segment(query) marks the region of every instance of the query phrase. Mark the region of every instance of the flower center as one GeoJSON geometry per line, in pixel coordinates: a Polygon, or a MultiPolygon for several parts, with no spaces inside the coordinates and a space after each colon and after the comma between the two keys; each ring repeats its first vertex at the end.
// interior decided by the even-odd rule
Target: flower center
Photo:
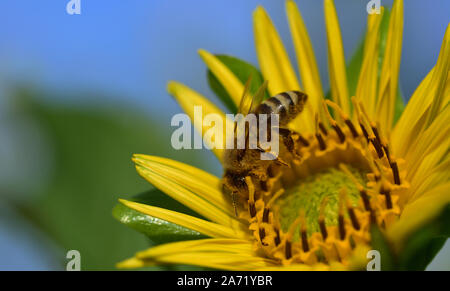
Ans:
{"type": "MultiPolygon", "coordinates": [[[[357,205],[359,198],[359,192],[356,186],[346,173],[338,168],[333,167],[299,180],[295,185],[286,190],[284,194],[276,201],[275,207],[279,207],[280,221],[281,227],[284,232],[288,231],[290,226],[294,223],[297,218],[300,211],[304,211],[306,220],[307,234],[311,235],[315,232],[320,232],[319,220],[321,204],[324,199],[329,200],[324,209],[324,217],[326,225],[332,226],[338,224],[339,196],[339,190],[346,188],[349,199],[354,207],[357,205]]],[[[351,166],[347,166],[356,179],[363,185],[367,182],[366,171],[357,169],[351,166]]],[[[294,235],[294,242],[298,239],[297,231],[294,235]]]]}
{"type": "Polygon", "coordinates": [[[335,103],[326,100],[326,105],[331,106],[339,117],[339,123],[333,118],[325,105],[324,120],[320,120],[316,115],[316,132],[305,137],[297,132],[293,132],[290,147],[280,148],[279,161],[268,165],[266,176],[250,175],[245,177],[246,190],[241,196],[240,217],[249,221],[249,230],[253,232],[255,243],[263,252],[266,257],[277,261],[281,264],[307,264],[339,262],[347,265],[356,246],[370,246],[370,226],[375,223],[382,229],[388,228],[400,216],[402,204],[399,193],[408,187],[408,183],[404,180],[405,174],[399,170],[403,162],[390,154],[388,144],[375,124],[369,120],[360,103],[354,103],[358,128],[354,123],[335,103]]]}

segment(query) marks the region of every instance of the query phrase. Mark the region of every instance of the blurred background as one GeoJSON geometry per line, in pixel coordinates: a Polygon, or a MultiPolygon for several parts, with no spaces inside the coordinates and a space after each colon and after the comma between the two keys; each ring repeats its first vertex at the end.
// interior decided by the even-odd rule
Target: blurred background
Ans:
{"type": "MultiPolygon", "coordinates": [[[[197,54],[197,49],[203,48],[214,53],[226,53],[257,65],[252,32],[252,12],[259,3],[267,9],[279,31],[291,56],[294,54],[285,13],[284,1],[276,0],[191,0],[127,0],[81,0],[81,15],[66,14],[68,0],[48,1],[2,0],[0,6],[0,270],[64,270],[66,252],[74,248],[82,253],[82,270],[113,269],[116,263],[148,245],[145,237],[115,221],[110,213],[119,197],[128,197],[148,189],[149,185],[137,175],[130,160],[132,153],[155,154],[183,161],[220,175],[220,166],[211,153],[204,151],[175,151],[169,146],[171,133],[170,120],[180,109],[164,90],[168,80],[179,80],[211,98],[215,98],[207,84],[205,67],[197,54]]],[[[421,80],[436,62],[444,32],[449,21],[450,2],[446,0],[407,0],[405,4],[405,26],[400,80],[403,96],[407,100],[421,80]]],[[[360,41],[365,29],[367,0],[336,0],[336,5],[341,24],[346,58],[350,57],[360,41]]],[[[322,0],[298,0],[298,4],[310,33],[317,57],[323,84],[328,89],[326,42],[322,0]]],[[[448,243],[427,269],[450,269],[450,247],[448,243]]],[[[390,6],[392,1],[382,1],[382,5],[390,6]]]]}

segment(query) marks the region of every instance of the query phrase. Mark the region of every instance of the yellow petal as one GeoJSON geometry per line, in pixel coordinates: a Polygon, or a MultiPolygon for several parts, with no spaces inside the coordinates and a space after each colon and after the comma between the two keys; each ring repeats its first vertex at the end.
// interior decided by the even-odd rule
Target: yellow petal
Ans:
{"type": "Polygon", "coordinates": [[[202,239],[169,243],[147,249],[136,254],[136,257],[141,259],[150,258],[154,258],[179,253],[183,253],[187,251],[194,252],[205,252],[209,251],[234,253],[242,255],[255,256],[254,245],[248,240],[228,238],[224,239],[218,238],[213,238],[209,239],[202,239]]]}
{"type": "Polygon", "coordinates": [[[219,208],[230,216],[234,215],[234,210],[230,201],[224,195],[221,190],[221,180],[218,178],[204,171],[189,165],[169,159],[159,157],[144,155],[134,155],[133,160],[136,164],[141,166],[177,183],[219,208]]]}
{"type": "Polygon", "coordinates": [[[225,65],[215,56],[208,52],[204,50],[197,51],[209,69],[219,81],[223,86],[232,99],[235,105],[238,107],[240,103],[240,100],[244,90],[244,87],[242,83],[229,68],[225,65]]]}
{"type": "Polygon", "coordinates": [[[436,69],[433,75],[432,84],[434,84],[436,92],[430,109],[427,113],[427,119],[425,123],[425,128],[430,125],[439,113],[441,109],[444,104],[445,97],[445,88],[448,79],[450,66],[450,23],[447,27],[437,63],[436,65],[436,69]]]}
{"type": "Polygon", "coordinates": [[[135,269],[142,268],[148,266],[153,266],[155,265],[153,262],[147,261],[133,257],[132,257],[116,264],[116,268],[123,269],[135,269]]]}
{"type": "Polygon", "coordinates": [[[324,96],[318,68],[312,45],[301,15],[295,2],[291,0],[286,2],[286,9],[291,33],[293,40],[302,82],[306,93],[308,94],[308,101],[312,106],[313,111],[309,120],[313,120],[314,116],[314,112],[323,112],[319,109],[324,96]]]}
{"type": "Polygon", "coordinates": [[[118,267],[135,268],[136,266],[160,264],[182,264],[199,266],[217,269],[232,270],[252,270],[274,265],[274,261],[260,257],[255,252],[251,250],[252,246],[250,241],[228,240],[206,239],[200,240],[183,242],[171,243],[152,248],[146,251],[137,254],[135,258],[127,260],[122,263],[118,264],[118,267]]]}
{"type": "Polygon", "coordinates": [[[214,222],[227,226],[238,229],[241,224],[234,216],[231,216],[225,212],[220,208],[191,191],[185,186],[178,183],[174,180],[158,174],[152,170],[136,164],[136,169],[140,175],[154,186],[174,199],[190,208],[204,217],[214,222]]]}
{"type": "MultiPolygon", "coordinates": [[[[429,190],[437,186],[447,182],[450,180],[450,171],[448,170],[450,166],[450,160],[447,154],[447,158],[441,163],[433,169],[426,173],[425,177],[420,177],[420,182],[415,184],[415,180],[412,181],[413,185],[412,186],[411,193],[407,193],[410,195],[408,203],[412,203],[424,196],[429,190]]],[[[447,149],[448,151],[448,144],[447,149]]]]}
{"type": "Polygon", "coordinates": [[[216,106],[203,96],[183,84],[172,81],[168,83],[168,92],[174,97],[185,112],[189,116],[200,136],[202,136],[205,131],[210,128],[203,123],[203,117],[210,114],[215,114],[223,120],[224,129],[221,135],[215,137],[214,144],[208,144],[208,145],[219,160],[222,161],[224,148],[226,141],[226,132],[233,132],[233,122],[226,122],[227,119],[224,113],[216,106]],[[201,106],[201,110],[202,114],[195,114],[195,106],[201,106]],[[221,145],[222,148],[215,147],[215,145],[221,145]]]}
{"type": "Polygon", "coordinates": [[[450,64],[450,27],[448,25],[444,38],[436,66],[433,69],[421,83],[409,101],[399,121],[395,127],[392,137],[393,149],[398,156],[403,156],[408,150],[413,140],[420,137],[421,133],[428,127],[443,109],[450,98],[449,70],[450,64]]]}
{"type": "MultiPolygon", "coordinates": [[[[218,252],[185,252],[161,257],[156,260],[148,260],[150,259],[141,260],[140,266],[153,266],[156,264],[174,264],[191,265],[222,270],[239,271],[254,270],[262,268],[266,266],[274,266],[273,262],[267,260],[262,258],[243,256],[233,254],[218,252]]],[[[126,266],[118,263],[118,268],[125,268],[126,266]]],[[[137,268],[133,266],[130,268],[137,268]]]]}
{"type": "Polygon", "coordinates": [[[325,0],[324,5],[328,46],[328,62],[331,92],[332,99],[347,113],[350,114],[350,106],[348,93],[345,58],[340,27],[334,3],[332,0],[325,0]]]}
{"type": "Polygon", "coordinates": [[[364,54],[362,63],[355,95],[362,103],[370,118],[374,119],[378,76],[378,63],[380,39],[380,29],[381,21],[383,17],[384,9],[381,9],[380,14],[373,14],[368,16],[366,36],[364,47],[364,54]]]}
{"type": "Polygon", "coordinates": [[[389,132],[392,126],[398,89],[398,80],[400,64],[402,44],[403,24],[403,0],[395,0],[393,6],[389,21],[388,36],[387,36],[385,52],[380,76],[378,98],[376,114],[377,121],[378,121],[383,132],[389,132]]]}
{"type": "Polygon", "coordinates": [[[439,168],[444,164],[449,162],[450,157],[448,152],[450,141],[450,139],[446,139],[448,140],[442,144],[438,146],[438,148],[424,158],[417,170],[411,174],[408,171],[407,175],[407,179],[411,184],[410,193],[412,197],[415,191],[423,192],[423,190],[427,190],[424,186],[425,180],[429,178],[429,176],[434,174],[436,171],[440,171],[439,168]]]}
{"type": "Polygon", "coordinates": [[[433,75],[434,69],[432,69],[422,81],[413,94],[407,104],[400,118],[396,124],[392,133],[391,138],[393,151],[396,156],[403,157],[411,146],[409,146],[417,136],[424,118],[422,118],[426,110],[431,105],[432,100],[427,92],[433,75]]]}
{"type": "Polygon", "coordinates": [[[259,271],[327,271],[331,270],[330,266],[323,264],[319,263],[319,264],[312,265],[312,266],[304,264],[298,264],[284,265],[267,267],[256,270],[259,271]]]}
{"type": "Polygon", "coordinates": [[[410,234],[419,229],[438,215],[449,202],[450,204],[450,183],[448,182],[435,187],[426,193],[419,199],[412,203],[406,205],[400,218],[392,227],[388,229],[388,235],[394,243],[395,247],[400,248],[410,234]]]}
{"type": "MultiPolygon", "coordinates": [[[[258,59],[263,76],[268,82],[268,89],[271,95],[275,95],[282,92],[292,90],[301,90],[297,77],[281,40],[277,32],[265,10],[260,6],[254,11],[254,25],[255,43],[258,59]]],[[[312,132],[314,128],[313,118],[314,112],[311,102],[307,102],[304,112],[290,123],[292,130],[300,131],[305,133],[312,132]]]]}
{"type": "Polygon", "coordinates": [[[144,214],[159,218],[184,227],[194,230],[207,236],[213,237],[244,238],[248,238],[248,234],[245,232],[215,223],[211,222],[178,212],[165,209],[135,202],[120,199],[119,201],[128,207],[144,214]]]}
{"type": "Polygon", "coordinates": [[[293,90],[299,90],[300,86],[285,49],[278,34],[269,17],[263,8],[260,6],[254,11],[254,28],[256,49],[260,66],[264,77],[268,82],[269,92],[274,95],[284,91],[293,90]]]}
{"type": "Polygon", "coordinates": [[[448,74],[446,83],[444,93],[444,100],[442,104],[441,109],[442,111],[442,109],[446,104],[450,102],[450,74],[448,74]]]}
{"type": "Polygon", "coordinates": [[[410,173],[410,175],[415,173],[424,162],[427,156],[436,154],[440,156],[437,160],[438,162],[443,155],[447,153],[450,143],[450,104],[448,104],[428,128],[419,135],[410,145],[410,149],[405,156],[405,159],[407,163],[407,168],[410,173]],[[441,151],[435,151],[440,147],[441,147],[441,151]]]}

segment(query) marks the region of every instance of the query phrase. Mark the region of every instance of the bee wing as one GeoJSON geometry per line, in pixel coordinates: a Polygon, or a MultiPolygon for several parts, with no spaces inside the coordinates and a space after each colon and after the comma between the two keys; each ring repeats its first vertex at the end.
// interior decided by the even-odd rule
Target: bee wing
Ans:
{"type": "Polygon", "coordinates": [[[249,113],[252,106],[253,101],[252,97],[250,93],[250,85],[252,77],[250,76],[248,80],[246,82],[244,88],[244,90],[237,113],[245,115],[249,113]]]}
{"type": "MultiPolygon", "coordinates": [[[[238,114],[241,114],[246,115],[251,112],[253,112],[256,107],[261,103],[264,97],[267,86],[267,81],[264,82],[253,96],[250,93],[250,86],[252,77],[250,76],[248,80],[246,82],[244,87],[244,91],[238,110],[238,114]]],[[[236,121],[234,129],[236,133],[237,123],[237,122],[236,121]]]]}
{"type": "MultiPolygon", "coordinates": [[[[242,96],[240,102],[238,109],[237,114],[247,115],[250,110],[252,106],[252,97],[250,93],[250,85],[252,77],[251,74],[249,78],[246,82],[244,87],[244,91],[242,96]]],[[[235,122],[234,127],[234,132],[236,132],[237,128],[238,122],[235,122]]]]}
{"type": "Polygon", "coordinates": [[[261,104],[264,98],[268,83],[267,80],[263,82],[263,83],[258,89],[258,90],[255,94],[252,99],[252,103],[250,108],[250,112],[253,112],[256,108],[257,106],[261,104]]]}
{"type": "Polygon", "coordinates": [[[246,115],[251,112],[263,101],[265,93],[267,86],[267,81],[264,82],[253,96],[250,94],[250,90],[251,76],[250,77],[247,81],[244,88],[244,92],[238,109],[238,113],[245,115],[246,115]]]}

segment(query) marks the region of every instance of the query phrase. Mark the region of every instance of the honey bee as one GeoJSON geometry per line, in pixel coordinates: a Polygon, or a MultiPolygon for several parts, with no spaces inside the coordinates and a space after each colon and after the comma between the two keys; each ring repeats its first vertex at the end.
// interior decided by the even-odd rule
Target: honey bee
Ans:
{"type": "MultiPolygon", "coordinates": [[[[236,217],[237,215],[237,205],[238,199],[244,199],[248,198],[248,186],[246,182],[246,177],[251,177],[256,191],[260,190],[267,191],[267,187],[266,182],[269,177],[274,177],[277,167],[288,166],[284,160],[288,160],[290,155],[297,155],[293,137],[296,133],[287,128],[287,124],[295,118],[298,114],[302,112],[307,98],[307,94],[297,91],[289,91],[278,94],[262,102],[267,83],[262,85],[253,97],[248,93],[249,81],[247,81],[244,92],[238,111],[238,113],[245,114],[254,114],[258,118],[260,114],[264,114],[269,115],[274,114],[278,115],[278,138],[281,139],[279,155],[272,160],[265,160],[261,159],[261,153],[266,151],[259,147],[255,149],[249,147],[249,137],[248,128],[241,134],[245,134],[245,147],[241,149],[237,148],[229,149],[225,149],[224,162],[224,173],[222,181],[223,191],[231,195],[236,217]]],[[[264,134],[270,135],[271,129],[270,119],[268,121],[267,130],[264,134]]],[[[235,140],[239,137],[234,135],[235,140]]]]}

